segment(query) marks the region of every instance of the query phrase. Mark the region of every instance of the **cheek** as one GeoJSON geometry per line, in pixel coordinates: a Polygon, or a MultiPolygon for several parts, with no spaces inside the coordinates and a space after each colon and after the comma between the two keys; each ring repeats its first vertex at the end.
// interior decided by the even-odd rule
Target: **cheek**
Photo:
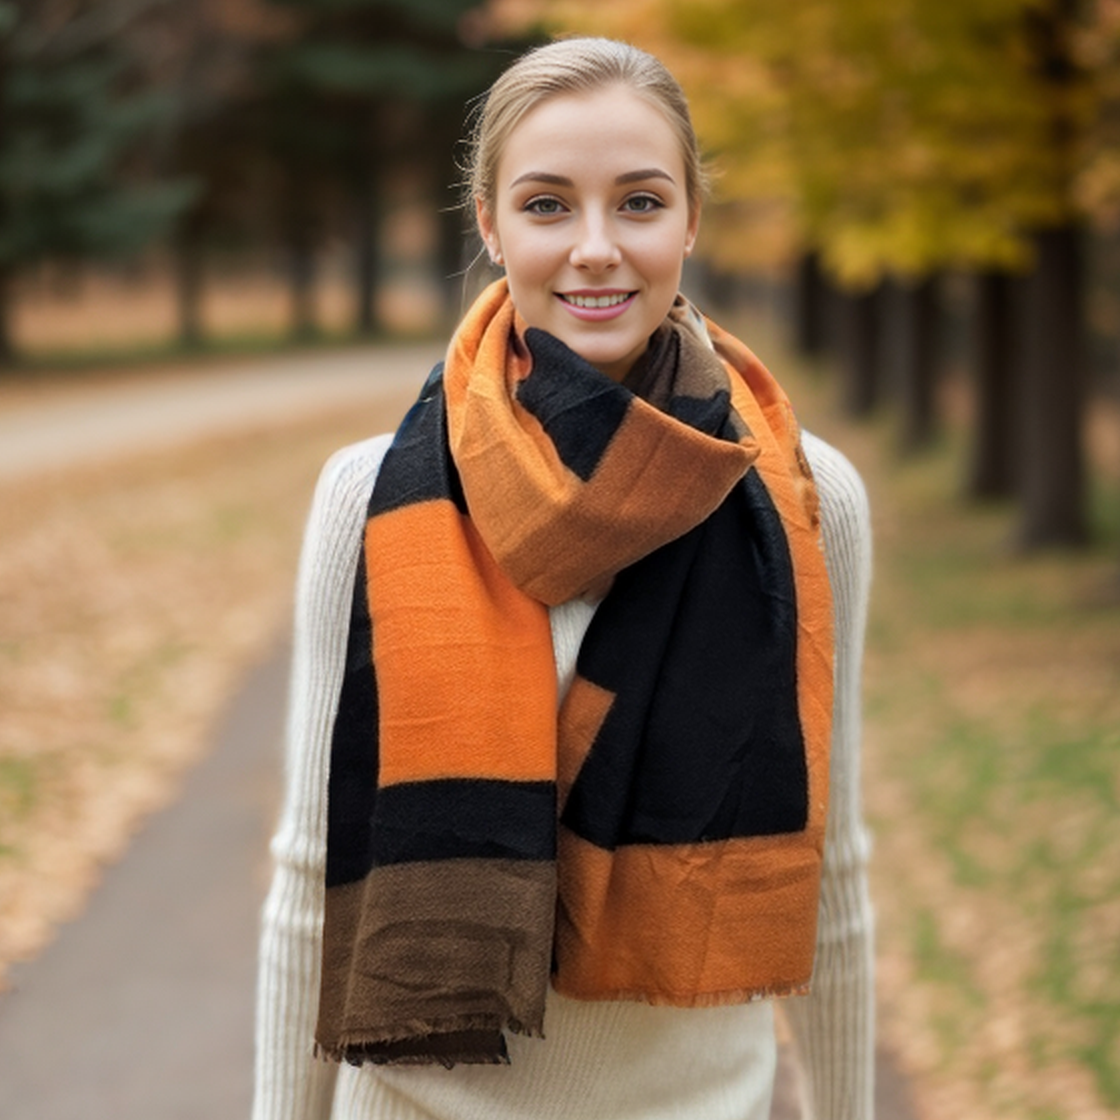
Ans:
{"type": "Polygon", "coordinates": [[[633,259],[648,280],[653,283],[675,284],[679,278],[686,252],[687,238],[687,227],[683,224],[659,231],[659,236],[644,239],[632,247],[633,259]]]}
{"type": "Polygon", "coordinates": [[[546,284],[566,258],[563,249],[553,239],[536,231],[507,239],[502,245],[506,272],[511,288],[527,289],[546,284]]]}
{"type": "Polygon", "coordinates": [[[651,282],[669,284],[675,288],[678,284],[683,264],[684,252],[683,242],[675,242],[651,248],[644,258],[643,269],[651,282]]]}

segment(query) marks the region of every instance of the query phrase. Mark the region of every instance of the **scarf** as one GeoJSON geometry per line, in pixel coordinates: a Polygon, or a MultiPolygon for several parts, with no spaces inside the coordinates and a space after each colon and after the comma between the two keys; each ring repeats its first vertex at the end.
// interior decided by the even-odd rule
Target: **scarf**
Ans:
{"type": "Polygon", "coordinates": [[[505,1030],[541,1036],[547,985],[572,998],[705,1006],[806,991],[812,969],[827,793],[832,681],[831,603],[813,482],[785,394],[748,349],[680,301],[625,384],[614,383],[551,335],[523,324],[501,280],[479,296],[395,437],[374,484],[356,577],[344,677],[331,744],[324,937],[317,1050],[354,1063],[506,1062],[505,1030]],[[575,678],[559,710],[548,607],[580,596],[602,598],[579,650],[575,678]]]}

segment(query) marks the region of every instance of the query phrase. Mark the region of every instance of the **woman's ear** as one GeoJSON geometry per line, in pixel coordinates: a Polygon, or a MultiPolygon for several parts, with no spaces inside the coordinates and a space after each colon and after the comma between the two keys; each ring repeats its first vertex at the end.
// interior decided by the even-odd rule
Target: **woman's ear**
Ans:
{"type": "Polygon", "coordinates": [[[483,241],[492,263],[499,265],[503,264],[500,246],[494,221],[489,209],[481,197],[475,197],[477,222],[483,241]]]}
{"type": "Polygon", "coordinates": [[[690,217],[687,229],[684,250],[684,256],[687,257],[692,253],[698,233],[700,218],[700,210],[698,206],[695,211],[690,217]]]}

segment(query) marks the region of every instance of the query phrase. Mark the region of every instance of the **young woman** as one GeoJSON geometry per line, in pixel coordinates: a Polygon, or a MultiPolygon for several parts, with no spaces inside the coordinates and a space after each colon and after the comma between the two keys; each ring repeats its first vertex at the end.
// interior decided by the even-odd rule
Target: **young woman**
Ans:
{"type": "Polygon", "coordinates": [[[871,1118],[873,1030],[870,928],[858,786],[859,670],[869,567],[867,507],[858,477],[837,451],[798,431],[784,393],[752,354],[678,296],[682,265],[696,237],[705,182],[683,94],[659,61],[622,43],[588,39],[561,41],[521,57],[493,87],[476,126],[470,187],[483,244],[506,275],[479,296],[398,433],[341,450],[324,470],[309,521],[299,583],[285,806],[273,846],[277,865],[261,937],[256,1120],[527,1118],[766,1120],[777,1059],[773,997],[785,996],[811,1116],[871,1118]]]}

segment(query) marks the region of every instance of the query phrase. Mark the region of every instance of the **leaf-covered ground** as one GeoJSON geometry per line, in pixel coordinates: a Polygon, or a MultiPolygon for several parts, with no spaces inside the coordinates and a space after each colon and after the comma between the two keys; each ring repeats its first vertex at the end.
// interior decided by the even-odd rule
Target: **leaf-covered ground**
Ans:
{"type": "MultiPolygon", "coordinates": [[[[1099,544],[1086,554],[1015,555],[1013,509],[969,506],[961,500],[963,425],[952,425],[933,451],[906,461],[897,457],[890,418],[859,427],[836,420],[832,391],[820,374],[801,383],[809,423],[841,445],[859,465],[870,490],[876,534],[875,573],[865,672],[865,800],[876,839],[872,884],[879,918],[880,999],[883,1029],[912,1074],[923,1115],[1032,1120],[1098,1120],[1120,1116],[1120,465],[1116,454],[1120,415],[1102,404],[1092,426],[1099,544]]],[[[961,413],[961,385],[951,386],[947,411],[961,413]]]]}
{"type": "Polygon", "coordinates": [[[139,821],[173,794],[178,776],[207,746],[212,724],[248,666],[268,653],[287,627],[300,535],[319,467],[336,446],[392,426],[404,403],[389,413],[360,410],[92,468],[0,485],[0,977],[8,964],[37,950],[59,922],[77,913],[102,864],[118,855],[139,821]]]}
{"type": "MultiPolygon", "coordinates": [[[[923,1116],[1011,1117],[1020,1120],[1095,1120],[1120,1116],[1120,548],[1120,473],[1108,442],[1116,418],[1104,417],[1100,521],[1110,539],[1093,553],[1020,558],[1009,552],[1010,511],[966,508],[958,499],[961,452],[952,435],[932,453],[907,463],[895,458],[889,422],[856,427],[836,420],[831,389],[821,374],[805,373],[763,341],[760,351],[789,384],[806,424],[843,448],[863,471],[871,493],[876,527],[876,569],[866,668],[865,796],[876,839],[872,884],[878,913],[881,1028],[911,1074],[923,1116]]],[[[0,488],[0,966],[32,952],[81,904],[104,861],[118,854],[141,817],[166,800],[183,770],[205,748],[211,724],[248,665],[267,651],[286,627],[300,532],[318,467],[334,447],[391,425],[391,417],[349,414],[0,488]]]]}

